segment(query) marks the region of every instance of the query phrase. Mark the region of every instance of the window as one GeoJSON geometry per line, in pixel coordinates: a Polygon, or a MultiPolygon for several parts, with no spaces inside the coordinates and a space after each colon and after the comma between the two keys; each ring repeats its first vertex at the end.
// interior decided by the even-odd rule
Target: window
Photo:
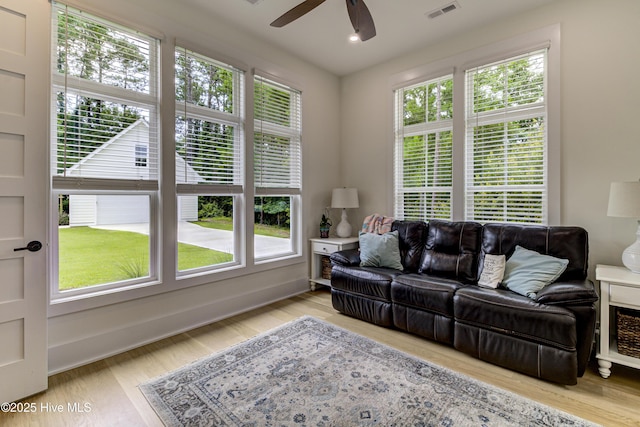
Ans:
{"type": "Polygon", "coordinates": [[[254,253],[257,260],[300,252],[299,244],[301,180],[301,92],[261,76],[254,76],[254,163],[255,207],[254,253]],[[262,225],[276,226],[278,233],[274,236],[264,236],[260,229],[262,225]]]}
{"type": "Polygon", "coordinates": [[[173,44],[174,37],[167,37],[174,61],[160,61],[160,39],[103,18],[54,2],[52,8],[52,58],[50,167],[51,183],[51,302],[57,312],[64,312],[197,285],[303,262],[301,232],[301,92],[265,76],[248,76],[243,65],[231,59],[223,61],[191,49],[188,38],[173,44]],[[160,108],[160,88],[174,85],[175,109],[160,108]],[[253,121],[246,123],[248,108],[253,108],[253,121]],[[160,143],[160,128],[166,131],[160,143]]]}
{"type": "Polygon", "coordinates": [[[206,251],[195,257],[192,251],[178,250],[178,270],[183,271],[224,266],[238,261],[241,249],[239,233],[243,196],[243,163],[242,150],[244,138],[243,122],[244,118],[244,74],[241,70],[183,48],[177,48],[175,55],[176,120],[175,127],[176,183],[178,202],[178,239],[191,242],[194,250],[206,251]]]}
{"type": "Polygon", "coordinates": [[[441,78],[424,82],[400,89],[396,91],[395,141],[395,217],[409,219],[437,218],[451,219],[452,171],[453,88],[453,80],[451,75],[441,78]]]}
{"type": "Polygon", "coordinates": [[[53,198],[57,206],[53,210],[58,227],[53,239],[55,252],[53,298],[85,291],[99,285],[101,289],[150,281],[156,277],[156,235],[152,212],[157,209],[158,194],[158,40],[65,6],[54,3],[52,33],[52,112],[54,116],[51,143],[51,163],[53,198]]]}
{"type": "Polygon", "coordinates": [[[135,149],[135,166],[141,167],[145,167],[147,166],[148,154],[148,150],[146,145],[138,144],[136,144],[135,149]]]}
{"type": "Polygon", "coordinates": [[[471,69],[466,71],[467,126],[466,149],[467,158],[466,177],[466,219],[484,222],[491,221],[546,224],[548,220],[546,207],[547,203],[546,96],[546,50],[529,53],[521,56],[471,69]]]}
{"type": "MultiPolygon", "coordinates": [[[[557,110],[559,104],[558,75],[559,49],[550,54],[549,42],[542,42],[529,50],[518,45],[530,36],[523,36],[517,41],[462,54],[436,65],[454,68],[453,74],[408,84],[398,83],[394,91],[395,171],[394,212],[396,219],[423,219],[438,218],[487,222],[505,222],[535,224],[546,224],[559,220],[559,161],[559,126],[550,109],[557,110]],[[501,54],[499,50],[512,44],[515,54],[501,54]],[[488,61],[486,57],[504,59],[488,61]]],[[[544,29],[534,34],[557,40],[557,29],[544,29]]]]}

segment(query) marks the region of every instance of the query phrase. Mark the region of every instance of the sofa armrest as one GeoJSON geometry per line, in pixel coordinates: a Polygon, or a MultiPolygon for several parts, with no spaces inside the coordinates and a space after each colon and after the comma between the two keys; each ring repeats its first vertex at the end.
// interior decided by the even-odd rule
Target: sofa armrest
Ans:
{"type": "Polygon", "coordinates": [[[586,279],[584,280],[568,280],[555,282],[543,288],[537,293],[536,302],[544,304],[569,306],[574,305],[588,305],[592,304],[598,300],[598,295],[591,280],[586,279]]]}
{"type": "Polygon", "coordinates": [[[543,304],[562,306],[572,312],[576,318],[576,325],[577,341],[576,345],[577,351],[578,368],[577,375],[581,377],[584,373],[589,360],[594,341],[595,327],[597,314],[596,311],[596,303],[598,296],[592,281],[587,279],[583,280],[564,280],[553,283],[540,290],[537,295],[536,301],[543,304]]]}
{"type": "Polygon", "coordinates": [[[358,249],[347,249],[349,250],[338,251],[331,254],[330,257],[331,263],[344,266],[359,266],[361,261],[360,258],[360,254],[358,249]]]}

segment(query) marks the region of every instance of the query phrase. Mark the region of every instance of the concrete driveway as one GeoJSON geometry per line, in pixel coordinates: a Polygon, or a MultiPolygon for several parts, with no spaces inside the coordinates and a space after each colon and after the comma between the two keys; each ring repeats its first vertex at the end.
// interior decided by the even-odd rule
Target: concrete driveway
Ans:
{"type": "MultiPolygon", "coordinates": [[[[203,227],[181,220],[178,224],[178,241],[184,243],[232,254],[233,252],[233,232],[224,230],[212,229],[203,227]]],[[[276,254],[291,252],[291,244],[289,239],[258,235],[255,235],[255,258],[260,258],[276,254]]],[[[135,232],[148,235],[149,229],[148,224],[118,224],[114,225],[110,225],[92,226],[96,228],[135,232]]]]}

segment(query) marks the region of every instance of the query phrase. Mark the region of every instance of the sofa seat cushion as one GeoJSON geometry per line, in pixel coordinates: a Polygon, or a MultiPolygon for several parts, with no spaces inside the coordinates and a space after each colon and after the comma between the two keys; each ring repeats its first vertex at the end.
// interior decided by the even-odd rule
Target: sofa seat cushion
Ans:
{"type": "Polygon", "coordinates": [[[449,317],[453,317],[453,298],[456,291],[462,287],[467,286],[456,280],[433,276],[425,274],[405,274],[395,278],[391,285],[391,298],[394,304],[401,304],[408,307],[434,312],[449,317]]]}
{"type": "Polygon", "coordinates": [[[472,325],[488,330],[569,351],[575,351],[577,346],[576,327],[576,318],[572,312],[563,307],[540,304],[528,298],[503,289],[485,289],[474,286],[468,286],[456,292],[454,299],[454,305],[455,321],[472,325]]]}
{"type": "Polygon", "coordinates": [[[373,298],[377,300],[391,302],[391,297],[390,287],[394,278],[401,274],[400,271],[388,268],[374,267],[351,267],[339,265],[333,265],[331,275],[331,282],[332,288],[338,289],[347,293],[373,298]]]}
{"type": "Polygon", "coordinates": [[[598,296],[593,283],[588,279],[583,280],[563,281],[555,282],[547,286],[537,293],[536,301],[541,304],[571,306],[578,305],[587,307],[598,301],[598,296]]]}

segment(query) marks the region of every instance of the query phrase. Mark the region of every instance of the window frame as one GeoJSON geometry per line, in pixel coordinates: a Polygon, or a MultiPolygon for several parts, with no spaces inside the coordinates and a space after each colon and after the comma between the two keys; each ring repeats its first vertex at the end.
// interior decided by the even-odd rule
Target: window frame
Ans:
{"type": "MultiPolygon", "coordinates": [[[[548,92],[547,87],[547,49],[544,48],[465,70],[466,132],[465,155],[466,164],[465,189],[465,219],[480,222],[501,222],[543,225],[548,224],[547,193],[548,182],[547,165],[548,161],[547,148],[548,142],[546,134],[548,92]],[[542,100],[513,106],[506,105],[486,111],[477,111],[476,104],[477,98],[474,83],[479,71],[502,66],[506,67],[522,60],[530,60],[537,57],[542,58],[542,100]],[[488,161],[481,161],[484,154],[475,156],[476,149],[484,142],[492,143],[495,148],[496,137],[490,134],[478,135],[478,129],[487,127],[502,128],[499,146],[504,156],[508,156],[510,149],[515,147],[508,128],[513,124],[525,120],[534,120],[536,124],[542,123],[542,135],[541,160],[542,171],[535,175],[536,180],[541,180],[541,183],[534,183],[530,178],[526,184],[510,184],[510,178],[514,176],[509,170],[513,168],[520,169],[516,164],[506,161],[500,178],[501,184],[494,183],[499,179],[489,177],[492,171],[488,161]],[[540,193],[540,200],[535,205],[540,211],[540,221],[517,220],[518,210],[526,200],[522,192],[540,193]],[[503,207],[501,213],[493,213],[487,208],[476,209],[475,196],[484,193],[502,194],[501,203],[503,207]],[[483,172],[477,179],[486,183],[476,182],[476,166],[480,166],[483,172]],[[511,195],[517,195],[512,205],[507,202],[511,195]]],[[[527,143],[535,141],[529,129],[526,136],[527,143]]],[[[531,159],[533,149],[527,149],[527,158],[531,159]]],[[[527,216],[521,213],[521,217],[527,216]]]]}
{"type": "MultiPolygon", "coordinates": [[[[49,278],[57,277],[57,244],[58,210],[56,194],[63,194],[69,190],[81,192],[103,191],[153,193],[153,204],[150,208],[150,234],[155,240],[150,249],[156,268],[156,277],[134,283],[119,283],[115,286],[90,286],[76,294],[55,297],[54,292],[50,292],[48,311],[50,316],[57,316],[129,301],[202,285],[215,286],[245,276],[294,266],[305,263],[303,238],[302,196],[298,197],[293,205],[291,238],[296,251],[256,260],[254,256],[253,205],[255,190],[253,184],[253,160],[252,139],[245,135],[253,135],[253,74],[254,66],[262,67],[264,75],[278,76],[277,80],[285,84],[296,80],[296,75],[254,56],[231,51],[232,56],[200,43],[195,35],[182,38],[167,37],[157,29],[146,27],[137,20],[123,19],[122,15],[105,13],[99,9],[89,8],[74,0],[61,0],[60,4],[69,6],[114,25],[124,27],[135,33],[139,31],[159,41],[157,56],[159,73],[158,90],[172,95],[163,98],[154,118],[158,129],[158,183],[112,179],[108,184],[92,178],[70,179],[63,183],[54,177],[50,190],[49,240],[51,244],[48,259],[49,278]],[[234,215],[234,232],[243,248],[235,264],[216,269],[188,270],[188,274],[177,274],[177,191],[175,183],[175,71],[175,47],[183,47],[240,69],[244,72],[245,136],[242,141],[244,190],[238,197],[241,205],[235,209],[240,215],[234,215]],[[237,59],[238,55],[253,66],[237,59]],[[112,184],[118,185],[114,191],[112,184]]],[[[186,184],[183,189],[186,193],[199,191],[186,184]]],[[[49,165],[56,156],[49,150],[49,165]]],[[[53,136],[55,131],[55,118],[50,125],[53,136]]],[[[216,192],[226,197],[226,188],[216,192]]],[[[51,103],[51,114],[55,114],[55,105],[51,103]]],[[[294,83],[294,87],[303,88],[304,85],[294,83]]],[[[53,290],[53,281],[49,280],[49,288],[53,290]]]]}
{"type": "MultiPolygon", "coordinates": [[[[429,147],[429,138],[432,134],[438,140],[443,132],[453,134],[453,118],[442,118],[436,117],[436,120],[429,120],[428,92],[430,85],[436,84],[440,85],[447,81],[453,82],[453,74],[449,73],[442,76],[422,81],[395,90],[395,110],[394,131],[395,135],[394,160],[394,217],[401,218],[418,219],[412,215],[406,216],[406,194],[418,194],[424,197],[448,194],[449,214],[432,216],[430,218],[451,219],[452,213],[452,196],[453,182],[449,185],[428,185],[427,176],[432,175],[435,182],[436,176],[441,170],[437,168],[429,169],[427,163],[428,159],[426,154],[429,147]],[[405,155],[405,141],[406,137],[423,137],[422,146],[425,152],[424,167],[426,173],[424,177],[424,186],[406,186],[405,181],[408,177],[405,171],[404,164],[408,159],[405,155]],[[425,85],[425,120],[419,123],[405,124],[404,92],[408,91],[425,85]]],[[[419,210],[421,215],[436,210],[434,203],[426,207],[426,203],[419,210]]],[[[445,160],[452,165],[453,150],[449,156],[443,157],[438,156],[437,160],[445,160]]],[[[437,102],[438,110],[443,106],[440,98],[437,102]]]]}
{"type": "Polygon", "coordinates": [[[135,159],[135,166],[138,167],[144,167],[144,168],[148,167],[148,145],[142,144],[136,144],[134,149],[135,151],[134,155],[135,159]]]}
{"type": "MultiPolygon", "coordinates": [[[[51,62],[55,64],[57,57],[57,33],[59,13],[65,13],[104,25],[114,30],[143,39],[149,43],[149,88],[148,93],[130,90],[61,73],[52,64],[50,89],[51,103],[51,115],[57,117],[58,111],[56,107],[58,92],[63,92],[65,97],[69,94],[78,97],[90,97],[109,102],[146,109],[148,113],[149,138],[147,148],[147,165],[144,169],[151,170],[148,179],[88,177],[67,176],[58,174],[58,157],[57,120],[53,117],[51,122],[50,159],[50,238],[51,244],[49,292],[50,304],[54,305],[128,289],[136,289],[160,283],[161,273],[159,267],[159,245],[160,237],[158,218],[159,207],[160,119],[160,41],[157,37],[140,32],[113,21],[65,4],[54,2],[51,9],[52,37],[51,62]],[[63,194],[74,195],[143,195],[149,197],[149,275],[137,278],[99,284],[68,290],[59,290],[59,272],[58,197],[63,194]]],[[[133,163],[132,169],[142,169],[133,163]]],[[[135,151],[132,156],[135,161],[135,151]]]]}
{"type": "MultiPolygon", "coordinates": [[[[252,93],[256,93],[256,82],[260,81],[281,90],[286,91],[293,96],[290,101],[291,107],[289,119],[291,126],[286,126],[259,119],[254,112],[252,147],[253,155],[254,203],[256,198],[263,197],[289,197],[290,203],[289,207],[290,233],[290,250],[263,257],[258,257],[255,251],[255,234],[253,257],[255,264],[263,264],[302,255],[302,106],[302,91],[296,88],[290,83],[284,81],[262,70],[254,70],[252,93]],[[293,169],[293,183],[290,179],[287,184],[271,185],[263,185],[257,181],[261,179],[256,176],[255,169],[258,165],[256,158],[256,136],[259,132],[289,139],[294,148],[291,159],[295,161],[293,169]]],[[[256,112],[256,100],[254,95],[253,104],[253,111],[256,112]]]]}
{"type": "MultiPolygon", "coordinates": [[[[245,234],[245,220],[244,211],[246,183],[245,167],[246,161],[246,131],[245,127],[246,117],[246,71],[242,68],[215,58],[190,47],[188,43],[177,41],[174,47],[174,93],[175,105],[174,120],[181,116],[185,119],[194,119],[231,126],[235,129],[233,137],[234,152],[238,157],[234,162],[234,176],[232,184],[200,183],[178,183],[178,175],[175,171],[176,203],[179,207],[178,199],[183,196],[231,196],[233,200],[233,261],[185,270],[179,270],[177,263],[177,240],[176,244],[176,278],[181,279],[213,273],[220,270],[226,270],[236,268],[245,264],[245,258],[244,254],[246,245],[242,238],[245,234]],[[232,112],[230,113],[193,104],[186,101],[179,102],[175,93],[177,89],[175,76],[176,68],[175,59],[178,54],[190,55],[195,58],[204,61],[233,73],[232,112]]],[[[176,217],[176,225],[180,219],[176,217]]],[[[174,141],[174,156],[176,146],[174,141]]]]}
{"type": "MultiPolygon", "coordinates": [[[[453,70],[454,85],[453,180],[452,221],[465,221],[465,148],[466,140],[465,108],[465,70],[545,48],[547,48],[547,137],[547,175],[548,179],[547,198],[547,224],[561,224],[561,182],[560,167],[561,163],[560,118],[561,93],[560,88],[560,24],[556,24],[518,35],[404,71],[391,76],[389,80],[388,116],[392,121],[390,127],[392,131],[396,113],[394,91],[420,82],[440,77],[453,70]]],[[[389,200],[391,210],[395,210],[395,188],[389,200]]],[[[391,134],[389,139],[394,140],[395,135],[391,134]]],[[[394,164],[392,171],[396,171],[394,164]]]]}

